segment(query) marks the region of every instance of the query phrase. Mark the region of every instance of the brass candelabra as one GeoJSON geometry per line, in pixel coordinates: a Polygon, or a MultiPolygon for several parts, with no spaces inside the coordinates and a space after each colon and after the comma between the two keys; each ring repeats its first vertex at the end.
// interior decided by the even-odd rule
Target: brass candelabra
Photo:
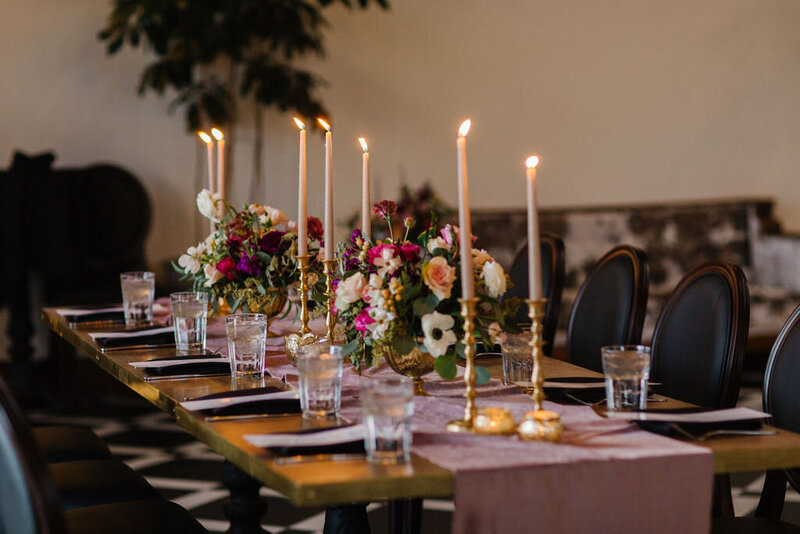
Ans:
{"type": "Polygon", "coordinates": [[[298,255],[297,260],[299,265],[300,277],[300,283],[299,292],[301,309],[300,316],[301,326],[297,333],[289,334],[284,337],[285,345],[285,352],[290,362],[295,365],[297,360],[297,349],[301,346],[313,343],[317,341],[317,336],[311,332],[308,326],[308,274],[310,255],[304,255],[302,256],[298,255]]]}
{"type": "Polygon", "coordinates": [[[334,331],[336,320],[335,314],[333,312],[335,297],[333,287],[333,278],[336,262],[336,260],[324,260],[323,262],[326,281],[326,299],[327,303],[326,326],[327,338],[329,343],[333,344],[334,340],[334,331]]]}
{"type": "Polygon", "coordinates": [[[466,387],[464,395],[467,400],[465,410],[464,419],[450,421],[445,427],[449,432],[472,432],[474,428],[474,422],[477,410],[475,403],[475,398],[477,394],[475,387],[476,379],[476,374],[474,366],[475,348],[475,339],[474,335],[477,298],[471,299],[459,299],[461,306],[461,314],[464,319],[464,353],[466,364],[464,379],[466,387]]]}
{"type": "Polygon", "coordinates": [[[531,320],[531,347],[533,364],[531,381],[533,385],[533,392],[531,396],[534,402],[534,410],[526,413],[524,418],[518,427],[518,434],[523,439],[545,441],[559,441],[563,430],[559,414],[553,411],[543,409],[543,402],[545,398],[544,389],[544,374],[542,368],[543,324],[544,310],[546,299],[525,300],[529,307],[529,316],[531,320]]]}

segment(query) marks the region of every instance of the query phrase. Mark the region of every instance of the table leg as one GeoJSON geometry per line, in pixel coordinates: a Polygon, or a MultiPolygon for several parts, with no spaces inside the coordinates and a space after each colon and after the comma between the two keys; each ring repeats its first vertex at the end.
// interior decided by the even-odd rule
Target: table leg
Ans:
{"type": "Polygon", "coordinates": [[[388,505],[389,517],[389,530],[390,534],[420,534],[421,530],[422,499],[399,499],[389,501],[388,505]]]}
{"type": "Polygon", "coordinates": [[[266,511],[267,507],[259,495],[260,483],[229,461],[225,461],[222,478],[223,485],[230,491],[230,500],[223,506],[223,510],[230,523],[228,534],[270,534],[260,527],[260,519],[266,511]]]}

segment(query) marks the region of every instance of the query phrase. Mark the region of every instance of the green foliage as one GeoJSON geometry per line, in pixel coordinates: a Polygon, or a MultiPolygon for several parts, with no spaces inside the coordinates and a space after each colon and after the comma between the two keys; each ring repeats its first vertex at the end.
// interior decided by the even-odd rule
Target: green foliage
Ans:
{"type": "Polygon", "coordinates": [[[180,107],[185,108],[187,129],[195,130],[204,123],[226,124],[236,117],[236,98],[251,98],[265,107],[274,107],[283,111],[292,110],[305,117],[327,114],[314,92],[324,83],[313,74],[293,66],[292,61],[309,54],[324,55],[323,28],[327,25],[322,13],[325,8],[338,4],[365,9],[372,3],[388,9],[388,0],[292,0],[112,0],[112,10],[98,38],[105,43],[108,55],[117,54],[126,44],[131,47],[146,46],[157,58],[145,67],[138,84],[140,95],[150,90],[162,95],[169,88],[178,93],[170,107],[171,112],[180,107]],[[227,81],[223,81],[209,71],[218,64],[228,65],[227,81]]]}

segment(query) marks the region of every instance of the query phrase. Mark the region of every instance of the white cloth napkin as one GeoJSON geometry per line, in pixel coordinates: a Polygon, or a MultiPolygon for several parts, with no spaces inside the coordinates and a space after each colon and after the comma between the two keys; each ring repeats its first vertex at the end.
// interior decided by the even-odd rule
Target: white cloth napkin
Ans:
{"type": "Polygon", "coordinates": [[[264,448],[277,447],[306,447],[325,446],[351,442],[364,438],[364,428],[362,424],[356,425],[324,431],[304,434],[253,434],[243,436],[247,441],[255,446],[264,448]]]}
{"type": "Polygon", "coordinates": [[[763,419],[770,416],[769,414],[759,411],[744,407],[735,408],[685,413],[675,413],[665,412],[661,413],[649,412],[645,413],[641,412],[609,412],[605,415],[610,419],[649,421],[679,423],[709,423],[763,419]]]}
{"type": "Polygon", "coordinates": [[[183,359],[165,360],[145,361],[129,362],[129,365],[136,368],[158,368],[169,367],[179,365],[186,365],[206,363],[228,363],[229,359],[221,357],[215,357],[211,358],[203,358],[183,359]]]}
{"type": "Polygon", "coordinates": [[[194,411],[211,409],[260,401],[274,399],[297,399],[299,395],[298,391],[280,391],[278,392],[266,393],[243,396],[227,397],[196,400],[181,402],[180,405],[188,410],[194,411]]]}
{"type": "Polygon", "coordinates": [[[132,332],[97,332],[89,333],[89,336],[94,340],[98,338],[106,338],[110,339],[115,338],[131,338],[142,337],[175,331],[173,326],[168,326],[166,327],[162,327],[150,329],[134,331],[132,332]]]}

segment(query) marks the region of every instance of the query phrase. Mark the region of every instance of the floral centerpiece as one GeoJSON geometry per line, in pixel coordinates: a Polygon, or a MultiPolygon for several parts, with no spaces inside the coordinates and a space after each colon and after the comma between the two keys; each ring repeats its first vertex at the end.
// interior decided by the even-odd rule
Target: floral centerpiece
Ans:
{"type": "MultiPolygon", "coordinates": [[[[358,229],[353,232],[348,243],[339,244],[341,279],[336,289],[335,307],[345,327],[346,344],[343,349],[357,368],[372,365],[376,359],[391,354],[407,355],[415,351],[426,353],[433,359],[433,367],[443,379],[456,377],[456,359],[463,356],[463,320],[460,313],[459,228],[449,224],[439,229],[434,221],[415,239],[408,238],[415,221],[408,217],[404,222],[404,234],[401,239],[392,235],[391,219],[398,207],[392,201],[381,201],[372,210],[387,223],[391,237],[374,243],[364,238],[358,229]]],[[[518,299],[501,299],[509,284],[508,278],[500,265],[484,250],[472,249],[476,294],[478,299],[475,336],[477,341],[491,347],[493,338],[502,331],[517,332],[513,318],[519,303],[518,299]]],[[[488,379],[488,374],[484,371],[478,374],[479,381],[488,379]]]]}
{"type": "MultiPolygon", "coordinates": [[[[233,311],[241,307],[247,311],[256,311],[275,315],[282,310],[287,301],[288,289],[299,280],[299,272],[296,259],[297,245],[296,223],[289,221],[280,209],[251,203],[239,212],[218,195],[204,189],[197,195],[197,205],[201,214],[212,221],[215,228],[206,239],[188,249],[177,261],[176,270],[192,281],[194,290],[208,292],[215,307],[222,296],[233,311]]],[[[313,286],[319,278],[320,266],[315,257],[319,247],[315,243],[322,239],[323,229],[321,221],[314,217],[308,217],[309,252],[312,256],[309,285],[313,286]]]]}

